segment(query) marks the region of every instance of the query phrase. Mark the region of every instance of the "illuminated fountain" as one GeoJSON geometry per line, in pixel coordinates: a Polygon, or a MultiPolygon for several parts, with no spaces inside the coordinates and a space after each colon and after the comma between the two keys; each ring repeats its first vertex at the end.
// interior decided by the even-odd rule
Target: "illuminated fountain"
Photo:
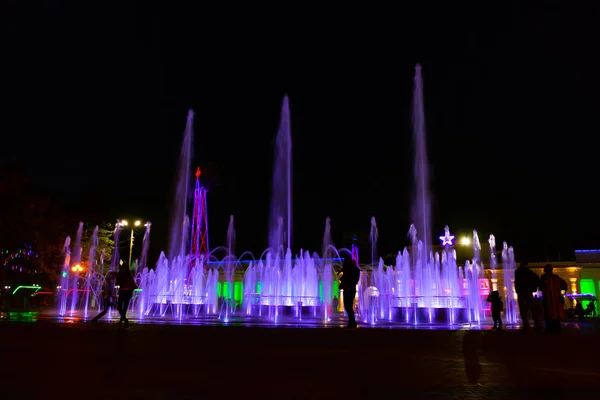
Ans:
{"type": "MultiPolygon", "coordinates": [[[[340,303],[343,295],[339,291],[335,271],[339,269],[343,257],[358,258],[357,248],[336,250],[331,239],[331,221],[326,218],[321,255],[302,250],[295,255],[292,250],[292,152],[289,102],[287,96],[282,101],[281,119],[276,141],[272,198],[267,250],[258,258],[247,252],[236,257],[234,217],[230,216],[225,246],[208,251],[206,191],[199,183],[200,170],[196,174],[193,215],[188,215],[188,190],[190,186],[191,157],[193,133],[193,111],[189,111],[181,149],[173,208],[168,256],[162,252],[154,268],[147,266],[149,223],[144,238],[142,256],[135,275],[139,286],[130,305],[138,319],[185,319],[223,322],[264,320],[273,323],[300,322],[328,323],[343,320],[342,307],[333,307],[335,298],[340,303]]],[[[427,153],[426,149],[421,67],[417,66],[414,82],[413,123],[415,164],[414,200],[412,210],[414,225],[410,226],[408,234],[411,246],[398,252],[394,265],[386,265],[377,254],[378,229],[375,217],[370,218],[370,265],[363,266],[357,292],[358,320],[369,324],[431,325],[440,324],[453,326],[463,323],[480,324],[485,318],[480,282],[484,277],[477,232],[473,232],[473,259],[459,267],[453,247],[454,237],[447,226],[441,239],[443,251],[434,254],[431,242],[431,219],[427,153]]],[[[85,310],[101,303],[99,297],[104,275],[95,273],[88,277],[85,310]]],[[[502,261],[511,268],[514,264],[514,253],[506,245],[502,261]]],[[[71,265],[70,240],[65,245],[65,269],[71,265]]],[[[118,269],[119,255],[115,247],[111,263],[111,271],[118,269]]],[[[119,243],[119,222],[114,231],[114,242],[119,243]]],[[[62,316],[66,311],[66,301],[60,303],[59,312],[62,316]]],[[[515,318],[508,303],[509,322],[515,318]]],[[[65,287],[76,284],[66,278],[65,287]]],[[[513,279],[509,272],[504,279],[513,279]]]]}
{"type": "Polygon", "coordinates": [[[64,258],[62,270],[61,269],[60,283],[57,294],[58,314],[62,316],[66,314],[67,305],[69,290],[69,279],[70,261],[71,255],[70,244],[71,240],[70,236],[67,236],[64,243],[63,250],[63,256],[64,258]]]}
{"type": "Polygon", "coordinates": [[[81,241],[83,233],[83,222],[80,222],[76,234],[76,238],[71,257],[71,262],[73,265],[71,269],[73,273],[72,276],[71,289],[71,303],[70,310],[71,314],[74,314],[78,307],[77,308],[79,297],[79,273],[81,269],[82,251],[81,241]]]}
{"type": "Polygon", "coordinates": [[[503,272],[505,293],[504,306],[506,322],[512,324],[517,322],[517,308],[514,285],[516,264],[513,248],[508,246],[506,242],[503,243],[502,258],[504,270],[503,272]]]}
{"type": "Polygon", "coordinates": [[[93,284],[91,277],[95,276],[96,262],[96,253],[98,245],[98,226],[96,226],[93,231],[90,246],[88,257],[88,266],[87,277],[85,287],[85,293],[84,316],[87,317],[90,304],[90,294],[92,290],[97,288],[97,284],[95,287],[93,284]]]}

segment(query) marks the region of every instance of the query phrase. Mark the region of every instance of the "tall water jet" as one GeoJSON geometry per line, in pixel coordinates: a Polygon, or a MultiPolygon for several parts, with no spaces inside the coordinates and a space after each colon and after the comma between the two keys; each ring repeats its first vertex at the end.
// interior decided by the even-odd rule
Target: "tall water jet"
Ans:
{"type": "MultiPolygon", "coordinates": [[[[489,243],[490,251],[490,268],[492,272],[492,281],[493,283],[496,278],[497,280],[497,271],[496,273],[497,267],[496,246],[496,242],[494,234],[490,234],[488,242],[489,243]]],[[[492,287],[492,290],[498,290],[494,287],[492,287]]]]}
{"type": "Polygon", "coordinates": [[[331,308],[333,297],[333,291],[332,287],[333,283],[333,276],[334,272],[331,260],[334,256],[333,246],[332,242],[330,217],[326,217],[325,228],[323,239],[322,252],[323,265],[322,266],[322,296],[324,308],[325,320],[327,322],[332,312],[331,308]]]}
{"type": "Polygon", "coordinates": [[[121,221],[117,220],[113,234],[113,238],[114,246],[111,258],[110,271],[115,273],[119,268],[120,255],[119,252],[119,235],[121,227],[121,221]]]}
{"type": "Polygon", "coordinates": [[[96,263],[97,249],[99,244],[98,233],[99,227],[95,225],[92,235],[90,243],[90,248],[88,254],[88,273],[95,274],[96,272],[96,263]]]}
{"type": "Polygon", "coordinates": [[[325,223],[325,227],[322,245],[322,258],[325,259],[334,257],[333,251],[331,247],[332,246],[331,227],[330,219],[331,218],[327,217],[325,223]]]}
{"type": "Polygon", "coordinates": [[[481,245],[479,239],[478,234],[476,230],[473,230],[473,244],[472,242],[473,248],[473,262],[475,263],[479,263],[481,262],[480,258],[481,250],[481,245]]]}
{"type": "Polygon", "coordinates": [[[227,231],[227,247],[228,253],[225,264],[225,282],[227,283],[224,295],[226,300],[225,305],[225,322],[228,322],[231,311],[230,308],[233,308],[234,302],[233,300],[234,278],[235,244],[235,237],[234,216],[230,215],[229,223],[227,231]]]}
{"type": "Polygon", "coordinates": [[[416,229],[423,244],[422,249],[423,252],[422,259],[426,261],[429,250],[431,231],[431,202],[429,190],[429,167],[428,163],[426,143],[425,120],[421,66],[417,63],[415,70],[412,111],[414,156],[414,199],[412,205],[412,219],[416,229]]]}
{"type": "Polygon", "coordinates": [[[370,234],[369,239],[371,247],[371,265],[373,268],[376,264],[378,259],[377,258],[377,248],[378,234],[378,230],[376,221],[375,216],[371,217],[371,221],[370,234]]]}
{"type": "MultiPolygon", "coordinates": [[[[74,266],[80,267],[81,259],[82,261],[82,247],[81,243],[83,232],[83,222],[80,222],[78,228],[76,235],[75,242],[72,253],[71,262],[74,266]]],[[[71,303],[71,315],[73,315],[77,309],[79,280],[79,270],[73,270],[71,288],[72,288],[71,303]]]]}
{"type": "Polygon", "coordinates": [[[508,246],[505,241],[503,244],[502,258],[505,294],[505,306],[504,304],[506,322],[510,324],[517,323],[517,308],[515,296],[514,282],[516,265],[513,248],[508,246]]]}
{"type": "Polygon", "coordinates": [[[98,226],[96,226],[93,231],[90,243],[90,247],[88,255],[88,265],[86,283],[85,299],[84,312],[84,316],[87,317],[88,315],[88,310],[90,294],[92,291],[92,280],[95,275],[96,253],[98,245],[98,226]]]}
{"type": "Polygon", "coordinates": [[[172,211],[170,225],[170,234],[168,255],[169,259],[173,260],[178,256],[183,258],[186,252],[185,248],[188,244],[187,237],[187,226],[186,222],[188,199],[188,191],[190,184],[190,174],[193,139],[193,124],[194,112],[190,109],[188,113],[186,126],[180,151],[174,200],[172,207],[172,211]]]}
{"type": "Polygon", "coordinates": [[[100,274],[104,275],[104,265],[106,250],[106,248],[103,248],[101,252],[100,259],[100,271],[99,269],[100,274]]]}
{"type": "Polygon", "coordinates": [[[283,99],[281,111],[280,124],[276,139],[272,187],[272,196],[269,233],[269,247],[274,254],[278,254],[282,245],[284,253],[291,248],[292,208],[292,148],[290,114],[288,98],[286,94],[283,99]]]}
{"type": "Polygon", "coordinates": [[[147,222],[144,227],[146,227],[143,239],[141,256],[140,261],[137,266],[136,275],[142,272],[147,266],[147,257],[149,249],[150,239],[150,235],[151,223],[147,222]]]}
{"type": "Polygon", "coordinates": [[[71,255],[71,252],[70,248],[71,240],[70,236],[67,236],[63,248],[63,254],[64,258],[63,263],[63,267],[61,273],[60,285],[59,292],[58,311],[59,315],[64,316],[66,312],[67,304],[67,300],[69,288],[69,271],[71,255]]]}

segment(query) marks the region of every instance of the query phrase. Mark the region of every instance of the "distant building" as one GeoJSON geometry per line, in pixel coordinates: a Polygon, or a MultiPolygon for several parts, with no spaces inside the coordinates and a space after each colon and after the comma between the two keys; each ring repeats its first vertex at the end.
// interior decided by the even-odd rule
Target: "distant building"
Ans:
{"type": "MultiPolygon", "coordinates": [[[[530,262],[528,267],[541,276],[545,265],[550,264],[554,267],[554,273],[558,275],[568,283],[570,293],[589,294],[596,296],[600,295],[600,250],[575,250],[575,261],[559,262],[530,262]]],[[[494,270],[490,269],[490,265],[486,262],[485,267],[485,277],[490,280],[492,286],[492,290],[499,290],[504,297],[505,292],[503,276],[503,266],[499,259],[498,267],[494,270]]]]}

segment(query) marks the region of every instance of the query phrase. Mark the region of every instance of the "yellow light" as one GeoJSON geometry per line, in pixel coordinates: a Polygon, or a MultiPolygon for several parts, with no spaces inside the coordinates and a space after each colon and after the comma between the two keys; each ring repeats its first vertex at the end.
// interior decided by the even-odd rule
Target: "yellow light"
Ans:
{"type": "Polygon", "coordinates": [[[71,269],[74,272],[81,272],[83,271],[83,267],[79,264],[74,265],[71,269]]]}
{"type": "Polygon", "coordinates": [[[470,245],[471,243],[471,242],[470,238],[466,237],[462,237],[464,238],[461,238],[461,245],[470,245]]]}
{"type": "Polygon", "coordinates": [[[137,227],[141,225],[141,221],[140,220],[136,220],[135,222],[135,226],[137,227]]]}
{"type": "Polygon", "coordinates": [[[126,220],[121,220],[120,223],[121,226],[126,226],[128,225],[128,221],[126,220]]]}

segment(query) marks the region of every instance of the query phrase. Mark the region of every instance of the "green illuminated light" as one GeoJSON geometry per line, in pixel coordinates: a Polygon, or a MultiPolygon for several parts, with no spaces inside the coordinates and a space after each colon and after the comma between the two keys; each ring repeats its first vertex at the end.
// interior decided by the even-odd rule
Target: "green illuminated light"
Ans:
{"type": "Polygon", "coordinates": [[[39,286],[18,286],[12,293],[12,295],[16,294],[20,289],[36,289],[34,293],[34,295],[37,291],[41,290],[41,287],[39,286]]]}
{"type": "MultiPolygon", "coordinates": [[[[595,296],[596,296],[596,292],[595,287],[594,280],[590,279],[581,279],[580,282],[580,288],[581,294],[591,294],[595,296]]],[[[581,305],[585,308],[588,305],[589,301],[583,300],[581,305]]]]}
{"type": "Polygon", "coordinates": [[[243,283],[241,282],[235,282],[234,285],[234,299],[237,303],[241,303],[243,300],[244,295],[243,290],[243,283]]]}
{"type": "Polygon", "coordinates": [[[319,298],[321,303],[325,302],[324,301],[323,285],[323,281],[319,281],[318,288],[319,298]]]}
{"type": "MultiPolygon", "coordinates": [[[[223,298],[228,300],[233,298],[237,303],[243,302],[244,294],[244,286],[242,282],[234,282],[231,289],[229,282],[217,282],[216,285],[217,298],[223,298]]],[[[334,298],[338,298],[339,288],[338,281],[335,279],[332,283],[332,295],[334,298]]],[[[322,303],[324,300],[323,281],[319,281],[319,297],[322,303]]],[[[256,282],[256,293],[260,295],[262,288],[262,282],[256,282]]]]}

